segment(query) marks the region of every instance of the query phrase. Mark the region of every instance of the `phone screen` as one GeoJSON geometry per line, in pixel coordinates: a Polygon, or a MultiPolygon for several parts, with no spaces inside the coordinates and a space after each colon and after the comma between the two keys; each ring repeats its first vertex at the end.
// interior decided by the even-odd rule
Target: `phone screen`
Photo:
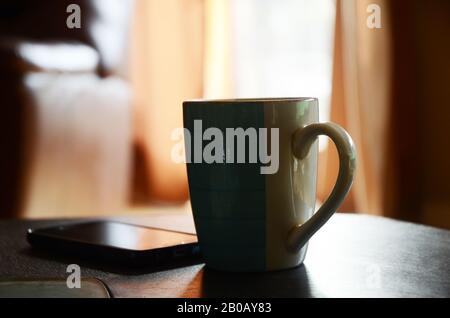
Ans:
{"type": "Polygon", "coordinates": [[[101,221],[97,222],[82,223],[39,230],[40,234],[75,241],[96,245],[100,245],[131,250],[145,250],[161,248],[184,244],[197,243],[197,239],[196,235],[159,229],[145,227],[116,222],[110,222],[101,221]]]}

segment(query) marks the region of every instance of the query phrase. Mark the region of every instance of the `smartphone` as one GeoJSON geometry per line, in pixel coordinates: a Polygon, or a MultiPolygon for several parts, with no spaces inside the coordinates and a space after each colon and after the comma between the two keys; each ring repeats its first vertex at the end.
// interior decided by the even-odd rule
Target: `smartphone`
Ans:
{"type": "Polygon", "coordinates": [[[154,265],[154,266],[168,264],[183,260],[200,258],[200,251],[196,235],[192,234],[111,221],[94,221],[90,222],[64,225],[40,229],[28,229],[27,240],[33,247],[67,255],[74,255],[116,264],[131,266],[154,265]]]}

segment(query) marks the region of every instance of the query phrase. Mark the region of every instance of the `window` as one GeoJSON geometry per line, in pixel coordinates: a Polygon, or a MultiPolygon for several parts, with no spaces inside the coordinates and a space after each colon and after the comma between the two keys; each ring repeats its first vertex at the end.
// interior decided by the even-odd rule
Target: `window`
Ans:
{"type": "MultiPolygon", "coordinates": [[[[232,82],[235,97],[247,97],[310,96],[319,98],[320,108],[320,121],[329,121],[332,78],[333,46],[335,14],[335,0],[312,1],[308,0],[232,0],[230,11],[231,26],[232,82]]],[[[326,138],[321,139],[321,149],[326,145],[326,138]]]]}

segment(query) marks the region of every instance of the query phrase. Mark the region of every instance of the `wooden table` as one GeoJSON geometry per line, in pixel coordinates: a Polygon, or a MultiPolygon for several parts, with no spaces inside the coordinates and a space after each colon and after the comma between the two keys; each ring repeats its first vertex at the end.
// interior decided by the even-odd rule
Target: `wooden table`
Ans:
{"type": "MultiPolygon", "coordinates": [[[[311,297],[450,297],[450,231],[377,217],[351,214],[336,214],[311,240],[305,264],[296,269],[269,273],[240,274],[219,272],[208,269],[202,264],[169,269],[149,269],[145,271],[124,273],[121,269],[106,267],[93,263],[80,262],[82,277],[94,277],[104,281],[114,297],[311,297]]],[[[52,225],[69,221],[30,221],[10,220],[0,222],[0,280],[22,278],[27,279],[50,278],[67,278],[66,265],[78,262],[72,259],[64,259],[32,250],[25,240],[26,228],[52,225]]],[[[194,232],[191,214],[183,214],[149,215],[121,218],[128,222],[194,232]]]]}

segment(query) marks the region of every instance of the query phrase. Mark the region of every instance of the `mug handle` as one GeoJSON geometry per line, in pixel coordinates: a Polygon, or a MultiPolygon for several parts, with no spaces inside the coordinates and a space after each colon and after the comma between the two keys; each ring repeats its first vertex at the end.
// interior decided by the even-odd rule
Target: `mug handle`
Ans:
{"type": "Polygon", "coordinates": [[[356,152],[354,144],[351,137],[343,128],[336,124],[332,123],[312,123],[296,130],[292,137],[292,149],[294,156],[301,160],[307,156],[312,145],[316,140],[319,135],[326,135],[335,143],[339,156],[339,172],[336,183],[329,197],[312,217],[307,221],[292,228],[288,234],[287,241],[287,246],[288,250],[294,253],[299,251],[308,241],[329,219],[335,212],[346,196],[352,184],[356,166],[356,152]]]}

